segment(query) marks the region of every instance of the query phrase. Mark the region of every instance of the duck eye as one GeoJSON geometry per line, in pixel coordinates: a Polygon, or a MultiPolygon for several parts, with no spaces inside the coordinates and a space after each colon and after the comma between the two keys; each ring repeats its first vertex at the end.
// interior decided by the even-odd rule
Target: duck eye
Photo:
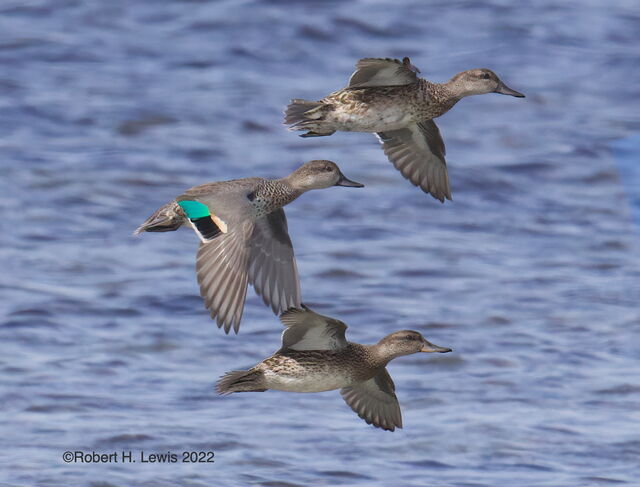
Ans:
{"type": "Polygon", "coordinates": [[[330,172],[333,171],[333,168],[330,166],[326,166],[322,169],[326,172],[330,172]]]}
{"type": "Polygon", "coordinates": [[[490,74],[488,73],[482,73],[481,76],[482,79],[490,79],[490,74]]]}

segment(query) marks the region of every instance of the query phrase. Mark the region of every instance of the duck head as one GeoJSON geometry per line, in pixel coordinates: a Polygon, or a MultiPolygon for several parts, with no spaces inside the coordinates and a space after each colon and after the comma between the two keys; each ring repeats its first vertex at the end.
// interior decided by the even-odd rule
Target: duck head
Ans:
{"type": "Polygon", "coordinates": [[[464,71],[455,75],[447,84],[458,94],[462,97],[490,93],[497,93],[522,98],[526,96],[514,90],[505,85],[493,71],[484,68],[475,69],[464,71]]]}
{"type": "Polygon", "coordinates": [[[399,356],[412,354],[420,352],[435,353],[444,353],[451,352],[452,348],[441,347],[428,341],[418,332],[410,330],[401,330],[393,333],[385,337],[375,346],[381,354],[390,360],[399,356]]]}
{"type": "Polygon", "coordinates": [[[326,188],[332,186],[359,187],[364,187],[364,185],[346,178],[336,163],[326,160],[314,160],[306,163],[289,175],[286,179],[289,184],[296,189],[304,192],[309,190],[326,188]]]}

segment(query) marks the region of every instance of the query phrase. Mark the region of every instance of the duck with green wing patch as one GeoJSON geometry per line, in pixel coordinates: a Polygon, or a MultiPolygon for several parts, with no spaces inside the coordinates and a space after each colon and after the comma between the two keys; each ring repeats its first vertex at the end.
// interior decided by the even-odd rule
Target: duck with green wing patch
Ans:
{"type": "Polygon", "coordinates": [[[228,334],[232,327],[237,334],[242,316],[248,283],[252,284],[265,303],[277,314],[289,308],[300,306],[300,285],[294,254],[283,207],[307,191],[335,186],[356,187],[364,186],[345,177],[334,162],[323,160],[309,161],[285,178],[277,179],[250,178],[204,184],[187,190],[175,200],[161,207],[133,233],[174,231],[186,224],[192,227],[201,242],[197,255],[196,271],[202,297],[211,315],[228,334]]]}

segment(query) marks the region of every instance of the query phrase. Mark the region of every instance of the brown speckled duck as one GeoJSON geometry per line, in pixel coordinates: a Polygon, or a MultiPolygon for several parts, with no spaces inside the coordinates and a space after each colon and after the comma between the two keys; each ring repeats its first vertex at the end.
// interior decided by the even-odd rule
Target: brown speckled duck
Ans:
{"type": "Polygon", "coordinates": [[[288,176],[280,179],[249,178],[205,184],[191,188],[173,201],[161,207],[133,233],[173,231],[186,224],[190,225],[201,240],[197,256],[196,270],[201,294],[212,317],[228,334],[232,327],[237,334],[242,316],[248,283],[252,284],[257,292],[276,314],[300,305],[300,285],[294,254],[283,207],[307,191],[335,186],[360,187],[364,185],[347,179],[333,161],[315,160],[306,163],[288,176]]]}
{"type": "Polygon", "coordinates": [[[240,392],[261,392],[270,389],[295,392],[318,392],[339,389],[342,396],[352,410],[369,424],[390,431],[402,427],[401,411],[395,392],[395,386],[386,368],[387,363],[396,357],[422,352],[451,352],[450,348],[441,347],[428,342],[419,332],[407,330],[394,332],[373,345],[362,345],[347,341],[345,337],[346,325],[341,321],[317,314],[303,305],[301,309],[291,309],[283,313],[280,318],[286,328],[282,336],[282,347],[273,355],[248,370],[230,371],[218,381],[216,389],[221,394],[240,392]]]}
{"type": "Polygon", "coordinates": [[[331,94],[319,101],[293,99],[285,112],[285,122],[291,129],[308,131],[300,137],[328,136],[336,131],[371,132],[376,134],[386,155],[398,170],[412,183],[442,202],[446,199],[452,199],[445,159],[445,144],[433,119],[449,111],[458,101],[467,96],[490,93],[496,93],[520,97],[524,95],[508,87],[489,69],[471,69],[457,74],[446,83],[434,83],[418,77],[419,70],[405,57],[402,62],[396,59],[365,58],[359,61],[347,87],[331,94]]]}

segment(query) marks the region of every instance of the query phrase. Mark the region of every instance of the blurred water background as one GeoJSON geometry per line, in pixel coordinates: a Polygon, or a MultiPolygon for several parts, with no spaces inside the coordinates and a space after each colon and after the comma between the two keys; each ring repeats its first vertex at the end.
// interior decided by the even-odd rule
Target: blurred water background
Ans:
{"type": "Polygon", "coordinates": [[[1,207],[0,300],[0,481],[2,485],[82,486],[454,486],[459,487],[640,485],[639,207],[640,100],[640,6],[637,1],[353,1],[157,1],[4,0],[0,5],[0,203],[1,207]],[[209,318],[199,297],[193,268],[197,240],[189,231],[132,237],[130,232],[154,210],[186,188],[203,182],[251,176],[280,177],[313,157],[336,160],[348,177],[367,184],[364,190],[336,188],[308,193],[287,208],[306,303],[348,323],[351,340],[370,344],[395,329],[416,329],[437,344],[454,347],[452,355],[400,357],[389,366],[404,413],[405,428],[392,434],[369,427],[349,410],[337,392],[303,395],[272,392],[217,397],[212,386],[224,371],[250,366],[278,348],[281,324],[250,290],[240,335],[226,337],[209,318]],[[316,99],[345,85],[357,58],[408,55],[430,80],[443,81],[466,68],[489,67],[527,99],[490,95],[465,99],[437,122],[446,141],[454,201],[442,205],[401,179],[370,134],[338,134],[324,139],[301,139],[281,126],[283,108],[292,97],[316,99]],[[157,452],[213,449],[216,464],[65,464],[61,457],[65,450],[157,452]]]}

